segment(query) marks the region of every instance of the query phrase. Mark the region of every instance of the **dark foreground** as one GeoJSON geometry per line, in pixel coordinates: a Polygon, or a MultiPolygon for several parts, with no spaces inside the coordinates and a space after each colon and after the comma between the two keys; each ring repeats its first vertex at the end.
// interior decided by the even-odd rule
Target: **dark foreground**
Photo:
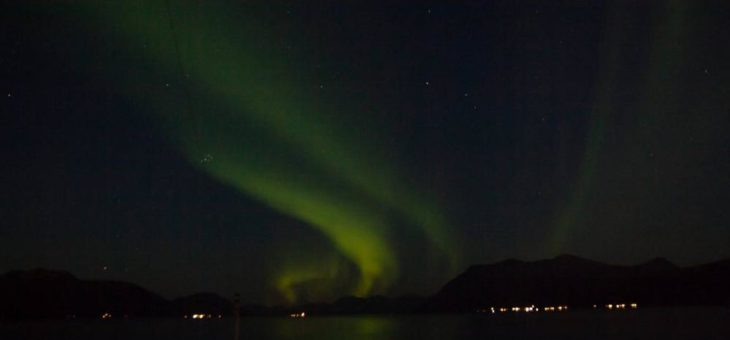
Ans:
{"type": "MultiPolygon", "coordinates": [[[[392,316],[307,317],[303,319],[277,318],[245,318],[240,321],[240,339],[468,339],[472,338],[489,339],[724,339],[730,338],[730,309],[726,308],[651,308],[627,311],[575,311],[560,313],[506,314],[502,315],[480,314],[453,316],[392,316]]],[[[124,339],[146,340],[157,339],[234,339],[234,320],[230,318],[214,319],[207,320],[162,319],[24,322],[0,325],[0,339],[97,339],[101,340],[124,339]]]]}

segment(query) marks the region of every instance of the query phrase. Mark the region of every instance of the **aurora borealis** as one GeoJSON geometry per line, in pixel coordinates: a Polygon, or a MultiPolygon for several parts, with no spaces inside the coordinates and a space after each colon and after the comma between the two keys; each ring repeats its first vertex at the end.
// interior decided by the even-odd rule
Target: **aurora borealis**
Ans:
{"type": "Polygon", "coordinates": [[[714,38],[728,32],[722,21],[728,6],[667,1],[653,4],[492,3],[397,5],[322,5],[173,1],[133,1],[124,3],[12,4],[3,12],[2,109],[11,116],[3,126],[6,185],[0,246],[8,252],[0,261],[0,270],[26,266],[44,266],[72,270],[82,276],[135,280],[169,295],[192,291],[240,292],[249,301],[272,303],[328,300],[344,295],[429,293],[470,265],[511,257],[534,259],[568,252],[612,262],[633,263],[661,255],[683,264],[730,256],[728,153],[730,50],[714,38]]]}
{"type": "MultiPolygon", "coordinates": [[[[326,112],[331,109],[297,93],[302,90],[291,82],[287,75],[297,71],[283,61],[261,60],[266,48],[234,44],[236,37],[252,37],[253,33],[235,30],[231,32],[218,30],[209,22],[215,18],[223,22],[222,27],[237,27],[219,12],[201,13],[193,7],[181,7],[161,6],[146,2],[140,7],[105,8],[102,17],[119,23],[121,27],[133,27],[132,31],[122,30],[119,35],[129,35],[130,44],[141,35],[152,35],[157,43],[172,38],[172,42],[149,44],[149,61],[161,67],[170,67],[169,74],[183,74],[192,81],[179,86],[201,87],[224,106],[220,111],[195,110],[185,115],[178,114],[190,109],[177,107],[171,112],[162,112],[165,121],[170,121],[175,139],[192,164],[199,163],[202,170],[277,210],[302,221],[322,232],[339,252],[356,265],[360,276],[353,294],[364,295],[387,288],[397,271],[397,263],[389,235],[395,226],[389,219],[389,209],[421,229],[441,251],[455,251],[444,231],[445,226],[435,205],[428,205],[423,195],[397,183],[402,183],[392,164],[380,159],[378,150],[371,150],[342,133],[346,128],[328,121],[326,112]],[[216,40],[200,39],[191,42],[185,38],[196,35],[215,36],[216,40]],[[202,17],[200,27],[195,19],[182,20],[191,16],[202,17]],[[251,126],[265,131],[261,136],[251,126]],[[158,19],[168,15],[169,23],[158,19]],[[146,15],[152,15],[151,19],[139,21],[146,15]],[[211,154],[211,161],[201,159],[211,154]]],[[[325,265],[300,278],[287,272],[276,281],[283,293],[300,280],[312,280],[330,271],[325,265]]],[[[252,22],[256,19],[244,16],[236,19],[252,22]]]]}

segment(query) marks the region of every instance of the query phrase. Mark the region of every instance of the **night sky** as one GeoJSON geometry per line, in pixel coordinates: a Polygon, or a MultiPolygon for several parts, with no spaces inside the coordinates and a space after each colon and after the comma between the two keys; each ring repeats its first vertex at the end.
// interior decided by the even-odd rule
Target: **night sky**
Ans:
{"type": "Polygon", "coordinates": [[[44,267],[69,271],[82,278],[129,280],[169,297],[205,290],[229,296],[238,291],[246,301],[268,303],[329,300],[348,294],[430,294],[469,265],[513,258],[532,260],[568,253],[617,264],[634,264],[660,256],[685,266],[730,257],[730,3],[724,2],[667,1],[663,2],[515,1],[402,4],[382,5],[224,2],[139,0],[119,2],[20,2],[0,4],[0,191],[0,271],[44,267]]]}

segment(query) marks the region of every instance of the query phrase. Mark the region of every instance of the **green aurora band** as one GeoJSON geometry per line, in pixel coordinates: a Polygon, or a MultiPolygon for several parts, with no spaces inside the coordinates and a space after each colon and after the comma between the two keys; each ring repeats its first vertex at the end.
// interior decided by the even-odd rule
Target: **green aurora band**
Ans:
{"type": "MultiPolygon", "coordinates": [[[[452,269],[458,266],[459,258],[452,235],[447,234],[448,223],[428,194],[409,188],[399,171],[382,151],[366,143],[361,131],[356,131],[321,98],[312,98],[295,79],[304,71],[268,44],[266,26],[250,13],[231,11],[225,6],[205,6],[191,2],[141,1],[96,5],[90,13],[133,49],[141,49],[145,62],[172,75],[171,85],[186,90],[188,103],[179,103],[176,110],[165,109],[160,118],[174,142],[179,146],[190,162],[220,181],[236,188],[280,212],[305,222],[323,233],[340,253],[359,269],[359,280],[350,292],[359,296],[386,291],[398,274],[398,260],[391,239],[394,229],[403,227],[390,217],[395,212],[399,218],[419,228],[432,244],[432,248],[447,259],[452,269]],[[227,109],[212,109],[200,104],[208,102],[227,109]]],[[[318,266],[316,261],[307,265],[300,263],[282,269],[274,280],[274,285],[289,302],[297,300],[293,287],[309,280],[334,277],[339,266],[327,263],[318,266]]]]}
{"type": "MultiPolygon", "coordinates": [[[[551,253],[563,252],[576,240],[570,239],[580,225],[590,224],[586,204],[592,191],[597,190],[594,184],[594,180],[604,174],[599,174],[602,169],[602,148],[612,113],[630,108],[617,106],[613,97],[619,87],[626,86],[619,77],[620,70],[625,67],[626,56],[634,52],[624,50],[623,45],[629,34],[624,28],[635,26],[630,20],[641,20],[625,16],[626,9],[619,4],[610,5],[605,22],[607,27],[603,44],[601,65],[585,150],[578,177],[571,196],[556,221],[549,245],[551,253]]],[[[688,48],[687,34],[690,30],[686,14],[691,12],[691,3],[683,1],[668,1],[662,10],[653,15],[656,23],[651,33],[653,34],[649,67],[644,78],[644,85],[641,92],[642,98],[641,107],[633,108],[636,112],[649,112],[639,117],[650,117],[649,121],[639,125],[648,126],[657,126],[662,119],[661,115],[677,105],[673,102],[682,89],[672,88],[673,82],[664,81],[663,77],[673,70],[682,67],[683,55],[688,48]]],[[[644,155],[634,155],[636,159],[644,155]]]]}

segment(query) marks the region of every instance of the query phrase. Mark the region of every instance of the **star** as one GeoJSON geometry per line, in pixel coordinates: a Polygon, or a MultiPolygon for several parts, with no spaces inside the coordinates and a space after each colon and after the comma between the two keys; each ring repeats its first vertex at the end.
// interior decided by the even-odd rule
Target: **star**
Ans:
{"type": "Polygon", "coordinates": [[[8,98],[11,98],[12,97],[12,93],[9,92],[7,95],[8,98]]]}
{"type": "Polygon", "coordinates": [[[425,83],[426,86],[429,86],[430,84],[429,80],[428,82],[427,80],[425,83]]]}

